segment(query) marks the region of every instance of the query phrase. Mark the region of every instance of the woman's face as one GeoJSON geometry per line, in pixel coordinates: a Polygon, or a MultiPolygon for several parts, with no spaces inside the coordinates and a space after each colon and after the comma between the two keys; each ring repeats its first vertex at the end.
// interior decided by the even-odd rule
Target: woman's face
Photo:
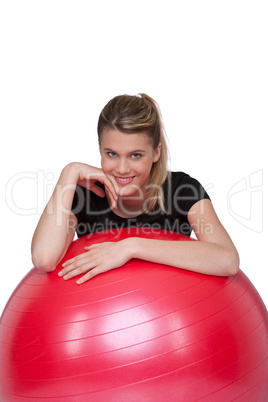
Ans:
{"type": "Polygon", "coordinates": [[[144,133],[125,134],[117,130],[107,129],[102,133],[100,145],[101,161],[101,165],[104,172],[114,184],[117,194],[121,197],[145,196],[146,187],[149,183],[149,176],[153,163],[159,159],[160,155],[161,144],[154,150],[149,137],[144,133]]]}

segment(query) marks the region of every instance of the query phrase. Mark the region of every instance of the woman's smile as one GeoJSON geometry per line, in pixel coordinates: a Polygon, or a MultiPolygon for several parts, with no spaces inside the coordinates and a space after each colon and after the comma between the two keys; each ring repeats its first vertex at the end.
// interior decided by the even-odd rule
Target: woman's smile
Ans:
{"type": "Polygon", "coordinates": [[[114,178],[117,183],[121,185],[125,185],[130,183],[134,180],[135,176],[127,177],[120,177],[113,175],[114,178]]]}

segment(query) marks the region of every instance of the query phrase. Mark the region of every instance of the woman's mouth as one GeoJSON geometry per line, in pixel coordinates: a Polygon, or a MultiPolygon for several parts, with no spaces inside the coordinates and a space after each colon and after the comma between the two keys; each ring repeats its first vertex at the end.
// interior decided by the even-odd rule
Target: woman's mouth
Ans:
{"type": "Polygon", "coordinates": [[[128,177],[124,177],[114,176],[115,181],[119,184],[124,185],[128,184],[132,182],[134,180],[135,176],[128,177]]]}

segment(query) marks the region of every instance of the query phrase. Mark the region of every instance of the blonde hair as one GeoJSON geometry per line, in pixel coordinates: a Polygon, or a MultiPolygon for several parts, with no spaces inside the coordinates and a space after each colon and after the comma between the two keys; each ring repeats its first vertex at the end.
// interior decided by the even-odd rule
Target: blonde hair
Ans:
{"type": "Polygon", "coordinates": [[[117,96],[108,102],[101,112],[99,118],[97,127],[99,142],[101,142],[101,135],[105,129],[116,129],[124,133],[145,133],[151,141],[154,151],[161,142],[161,150],[159,159],[153,163],[150,174],[149,185],[145,197],[147,201],[147,211],[154,211],[158,204],[162,210],[166,212],[163,200],[163,195],[162,186],[166,179],[168,174],[167,169],[168,155],[168,151],[160,109],[157,103],[150,97],[143,93],[137,95],[123,95],[117,96]]]}

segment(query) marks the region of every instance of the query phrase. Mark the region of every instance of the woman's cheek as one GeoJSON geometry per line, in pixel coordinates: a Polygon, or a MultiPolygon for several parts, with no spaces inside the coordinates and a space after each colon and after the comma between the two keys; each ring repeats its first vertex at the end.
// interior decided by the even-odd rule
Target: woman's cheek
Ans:
{"type": "Polygon", "coordinates": [[[101,162],[101,167],[104,173],[108,175],[111,170],[111,164],[107,161],[102,159],[101,162]]]}

